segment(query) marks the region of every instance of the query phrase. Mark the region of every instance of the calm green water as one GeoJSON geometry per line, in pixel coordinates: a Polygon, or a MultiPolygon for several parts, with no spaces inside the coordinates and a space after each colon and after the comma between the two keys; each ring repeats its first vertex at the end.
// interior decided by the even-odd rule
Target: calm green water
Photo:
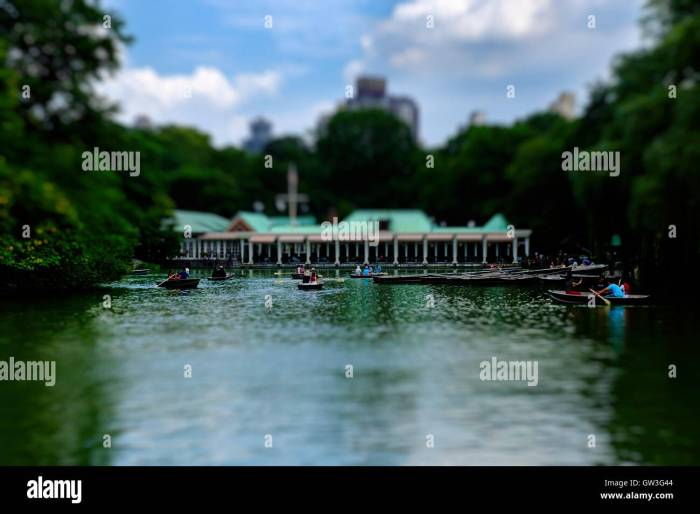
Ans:
{"type": "Polygon", "coordinates": [[[244,277],[220,283],[201,281],[199,290],[179,292],[153,288],[157,276],[131,277],[93,293],[65,297],[0,299],[0,359],[57,360],[57,381],[54,388],[35,382],[0,382],[0,464],[231,465],[243,464],[376,465],[700,464],[699,418],[700,356],[697,339],[699,321],[693,308],[643,307],[590,308],[558,305],[545,298],[541,288],[469,288],[449,286],[379,286],[368,280],[328,281],[323,292],[298,292],[295,280],[252,271],[244,277]],[[501,360],[537,360],[539,383],[480,381],[480,361],[501,360]],[[667,378],[668,364],[677,364],[678,379],[667,378]],[[111,295],[112,309],[102,308],[104,294],[111,295]],[[112,448],[103,448],[103,434],[112,436],[112,448]],[[346,365],[353,365],[354,378],[346,378],[346,365]],[[588,448],[588,435],[596,435],[595,448],[588,448]],[[185,365],[192,366],[192,378],[185,378],[185,365]],[[425,445],[428,434],[434,437],[434,448],[425,445]],[[265,446],[267,434],[272,435],[272,449],[265,446]]]}

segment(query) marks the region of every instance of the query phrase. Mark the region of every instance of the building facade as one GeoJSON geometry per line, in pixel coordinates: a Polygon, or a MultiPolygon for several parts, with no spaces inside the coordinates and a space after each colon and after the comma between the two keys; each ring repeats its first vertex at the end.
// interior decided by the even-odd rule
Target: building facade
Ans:
{"type": "Polygon", "coordinates": [[[264,118],[260,117],[252,120],[249,127],[250,131],[249,138],[244,141],[243,146],[248,152],[254,153],[258,153],[262,152],[266,145],[272,138],[272,124],[264,118]]]}
{"type": "Polygon", "coordinates": [[[357,80],[355,95],[346,101],[345,107],[350,110],[355,109],[361,109],[374,108],[386,110],[401,120],[410,128],[414,139],[418,141],[419,123],[419,111],[416,102],[411,98],[404,96],[391,96],[386,93],[386,80],[381,77],[360,76],[357,80]]]}
{"type": "Polygon", "coordinates": [[[482,226],[438,226],[421,210],[357,210],[339,223],[349,227],[374,227],[369,232],[331,233],[330,223],[318,224],[312,216],[299,216],[293,225],[286,216],[271,217],[260,213],[240,212],[230,220],[212,214],[183,211],[176,211],[176,229],[187,235],[186,227],[190,228],[189,237],[183,237],[179,261],[224,261],[229,265],[281,265],[301,263],[338,266],[342,265],[379,262],[385,265],[460,265],[484,263],[516,263],[519,257],[528,256],[531,230],[513,227],[502,215],[496,214],[482,226]]]}

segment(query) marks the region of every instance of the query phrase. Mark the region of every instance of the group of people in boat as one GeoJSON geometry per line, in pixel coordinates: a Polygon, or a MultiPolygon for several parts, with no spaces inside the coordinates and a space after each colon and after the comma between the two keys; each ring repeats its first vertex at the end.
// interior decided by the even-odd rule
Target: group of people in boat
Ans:
{"type": "Polygon", "coordinates": [[[184,267],[181,271],[176,273],[171,270],[168,271],[168,280],[185,280],[189,278],[189,268],[184,267]]]}
{"type": "Polygon", "coordinates": [[[377,263],[373,269],[372,265],[363,265],[362,267],[358,264],[355,270],[354,274],[358,276],[371,276],[375,274],[379,274],[383,272],[382,271],[381,264],[377,263]]]}
{"type": "Polygon", "coordinates": [[[226,270],[225,270],[224,266],[220,265],[219,264],[212,272],[211,278],[226,278],[227,276],[226,270]]]}
{"type": "Polygon", "coordinates": [[[302,276],[302,283],[308,283],[313,284],[318,283],[318,279],[319,277],[314,266],[309,271],[303,264],[296,267],[296,274],[302,276]]]}
{"type": "Polygon", "coordinates": [[[587,291],[592,288],[598,294],[602,296],[623,297],[631,293],[631,286],[624,276],[616,280],[611,278],[606,278],[604,272],[597,276],[593,276],[589,277],[581,275],[574,277],[575,269],[569,268],[566,273],[566,287],[567,291],[587,291]]]}

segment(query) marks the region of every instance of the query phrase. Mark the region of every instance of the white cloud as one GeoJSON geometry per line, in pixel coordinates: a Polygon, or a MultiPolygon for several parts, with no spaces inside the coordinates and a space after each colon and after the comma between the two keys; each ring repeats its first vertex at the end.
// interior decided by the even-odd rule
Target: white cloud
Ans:
{"type": "Polygon", "coordinates": [[[387,76],[389,93],[411,95],[417,102],[421,111],[420,137],[430,145],[442,142],[464,123],[473,109],[487,111],[491,121],[505,122],[546,107],[563,90],[575,90],[580,104],[585,104],[585,85],[606,76],[613,56],[638,46],[640,41],[636,20],[643,0],[616,3],[599,0],[404,0],[395,6],[387,18],[365,31],[359,54],[348,60],[343,70],[344,80],[354,80],[359,73],[370,71],[387,76]],[[505,95],[506,84],[516,84],[518,98],[510,100],[505,95]],[[597,30],[588,29],[587,24],[590,13],[597,16],[597,30]],[[433,16],[434,28],[426,26],[427,16],[433,16]]]}
{"type": "Polygon", "coordinates": [[[545,28],[546,12],[551,0],[411,0],[396,6],[390,19],[382,25],[382,30],[388,33],[419,33],[418,29],[426,28],[427,17],[433,15],[434,29],[441,37],[454,40],[469,41],[489,39],[508,39],[525,37],[541,33],[545,28]]]}
{"type": "Polygon", "coordinates": [[[239,111],[246,103],[259,97],[275,95],[280,88],[282,77],[279,72],[270,70],[259,73],[243,73],[228,79],[218,68],[200,66],[190,74],[161,75],[152,68],[124,68],[114,76],[106,79],[97,85],[98,92],[120,106],[119,120],[130,124],[138,115],[147,115],[155,124],[174,123],[194,126],[212,134],[216,144],[230,143],[240,140],[244,135],[245,118],[239,111]]]}

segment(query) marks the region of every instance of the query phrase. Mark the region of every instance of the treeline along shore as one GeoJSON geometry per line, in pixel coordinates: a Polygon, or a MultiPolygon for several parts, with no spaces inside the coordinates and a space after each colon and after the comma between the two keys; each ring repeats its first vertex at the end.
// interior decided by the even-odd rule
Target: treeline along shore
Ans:
{"type": "Polygon", "coordinates": [[[95,94],[91,84],[118,66],[118,47],[131,41],[124,19],[92,2],[49,0],[30,2],[8,0],[0,8],[0,289],[86,288],[124,275],[135,258],[154,263],[164,262],[178,251],[178,231],[167,221],[176,207],[230,215],[260,202],[272,211],[275,195],[284,189],[287,165],[294,161],[300,173],[299,189],[310,197],[312,212],[321,220],[362,207],[421,208],[448,224],[479,222],[500,211],[513,223],[533,230],[532,250],[552,254],[562,251],[584,251],[600,262],[615,238],[620,243],[621,259],[639,268],[644,288],[657,290],[682,281],[686,293],[697,284],[698,238],[700,231],[700,87],[698,83],[700,46],[700,4],[683,0],[650,0],[642,19],[650,44],[615,59],[610,80],[593,85],[580,116],[570,121],[551,113],[536,113],[508,125],[482,125],[465,127],[438,148],[420,148],[407,126],[389,114],[378,110],[342,111],[332,117],[310,145],[297,136],[272,140],[261,154],[250,154],[234,147],[214,148],[207,134],[184,126],[128,127],[114,122],[114,109],[95,94]],[[83,153],[97,150],[122,153],[133,166],[116,170],[84,165],[83,153]],[[570,162],[572,155],[592,151],[614,156],[615,173],[570,162]],[[111,17],[111,30],[97,30],[107,11],[111,17]]]}

